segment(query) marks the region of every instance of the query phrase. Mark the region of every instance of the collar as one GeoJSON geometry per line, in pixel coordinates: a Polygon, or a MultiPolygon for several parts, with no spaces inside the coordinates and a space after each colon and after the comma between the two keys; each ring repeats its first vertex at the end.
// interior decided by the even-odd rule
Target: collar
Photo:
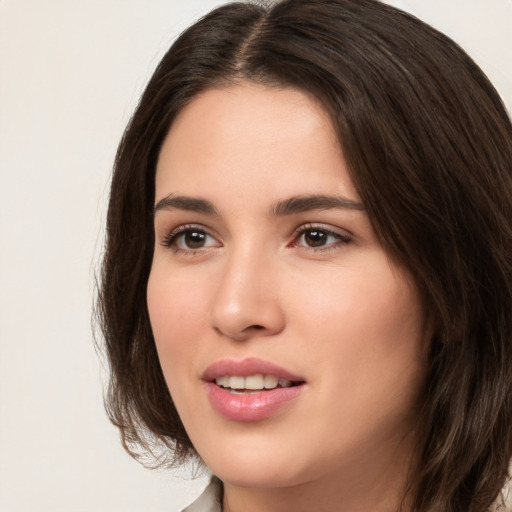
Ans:
{"type": "Polygon", "coordinates": [[[192,504],[185,508],[182,512],[222,512],[222,505],[223,489],[221,481],[217,478],[213,476],[211,479],[209,484],[202,493],[192,504]]]}

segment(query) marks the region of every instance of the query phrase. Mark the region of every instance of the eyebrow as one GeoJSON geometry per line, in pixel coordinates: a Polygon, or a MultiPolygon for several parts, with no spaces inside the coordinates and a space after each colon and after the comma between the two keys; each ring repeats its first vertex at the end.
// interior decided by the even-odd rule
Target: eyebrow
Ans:
{"type": "Polygon", "coordinates": [[[154,213],[163,210],[172,210],[177,209],[196,212],[211,215],[219,215],[213,204],[209,201],[204,199],[188,197],[189,196],[175,196],[171,194],[158,201],[154,208],[154,213]]]}
{"type": "Polygon", "coordinates": [[[346,209],[351,210],[364,211],[365,209],[362,203],[342,196],[318,195],[306,195],[293,197],[282,201],[276,202],[271,208],[271,214],[275,216],[282,216],[305,212],[312,210],[346,209]]]}
{"type": "MultiPolygon", "coordinates": [[[[278,201],[271,206],[270,210],[271,216],[285,216],[315,210],[344,209],[361,211],[365,210],[363,204],[357,201],[341,196],[317,195],[306,195],[302,196],[297,196],[284,200],[278,201]]],[[[211,215],[218,215],[218,212],[213,203],[207,200],[185,196],[175,196],[171,194],[158,201],[154,208],[154,213],[164,210],[172,210],[177,209],[196,212],[211,215]]]]}

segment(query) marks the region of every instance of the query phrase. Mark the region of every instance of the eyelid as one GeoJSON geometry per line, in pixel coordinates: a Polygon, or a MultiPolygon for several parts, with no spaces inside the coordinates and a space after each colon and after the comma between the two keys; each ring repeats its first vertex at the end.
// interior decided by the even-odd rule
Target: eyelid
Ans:
{"type": "MultiPolygon", "coordinates": [[[[293,238],[287,247],[295,247],[315,252],[320,252],[338,248],[347,245],[353,241],[353,236],[348,230],[321,223],[305,223],[296,228],[293,232],[293,238]],[[317,247],[299,244],[299,238],[308,231],[314,230],[321,231],[337,239],[335,242],[328,243],[317,247]]],[[[177,253],[182,253],[193,254],[197,252],[203,252],[218,247],[222,247],[219,236],[203,224],[190,223],[180,225],[174,228],[162,237],[160,244],[167,248],[172,248],[177,253]],[[202,247],[185,249],[176,246],[177,239],[182,235],[191,231],[195,231],[203,233],[212,239],[216,241],[218,245],[209,245],[202,247]]]]}
{"type": "Polygon", "coordinates": [[[330,224],[326,224],[321,222],[310,222],[299,225],[294,231],[295,234],[298,234],[306,230],[311,229],[316,229],[321,230],[335,234],[352,238],[353,234],[346,229],[334,226],[330,224]]]}
{"type": "Polygon", "coordinates": [[[348,231],[344,229],[320,223],[307,223],[301,225],[294,230],[294,237],[291,243],[291,247],[297,247],[316,252],[320,252],[335,249],[353,242],[353,235],[348,231]],[[315,230],[322,231],[338,238],[338,242],[335,244],[330,244],[317,247],[299,246],[297,242],[300,236],[302,236],[306,231],[315,230]]]}
{"type": "MultiPolygon", "coordinates": [[[[195,231],[204,233],[215,240],[220,243],[217,235],[212,234],[210,229],[201,224],[196,224],[192,223],[190,224],[185,224],[177,226],[165,235],[163,237],[161,241],[161,245],[165,247],[171,248],[179,236],[188,232],[189,231],[195,231]]],[[[176,252],[193,252],[209,250],[212,247],[210,246],[193,249],[175,249],[176,252]]]]}

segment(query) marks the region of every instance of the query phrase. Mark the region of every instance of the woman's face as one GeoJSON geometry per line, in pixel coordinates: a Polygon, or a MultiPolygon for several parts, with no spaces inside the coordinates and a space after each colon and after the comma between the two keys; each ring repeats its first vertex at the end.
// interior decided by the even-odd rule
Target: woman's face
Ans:
{"type": "Polygon", "coordinates": [[[163,145],[156,172],[155,251],[147,292],[150,317],[161,365],[175,405],[196,450],[215,474],[231,485],[270,487],[297,485],[328,477],[360,473],[367,479],[374,470],[389,472],[411,447],[404,439],[412,431],[414,412],[424,375],[422,352],[422,316],[418,294],[405,272],[390,260],[379,243],[352,182],[331,123],[320,105],[301,92],[288,88],[277,89],[243,83],[229,88],[210,89],[194,100],[179,114],[163,145]]]}

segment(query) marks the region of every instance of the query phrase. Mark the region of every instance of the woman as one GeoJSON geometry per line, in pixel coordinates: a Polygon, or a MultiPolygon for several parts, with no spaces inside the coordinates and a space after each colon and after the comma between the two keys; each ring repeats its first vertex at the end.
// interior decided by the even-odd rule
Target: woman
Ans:
{"type": "Polygon", "coordinates": [[[157,464],[180,463],[191,457],[200,459],[216,477],[204,496],[188,510],[345,511],[482,512],[501,508],[512,450],[512,125],[495,90],[472,60],[449,39],[411,16],[372,0],[285,0],[266,7],[244,3],[221,6],[185,32],[168,51],[152,77],[120,144],[113,176],[100,300],[105,343],[112,371],[108,400],[110,418],[120,429],[125,447],[137,459],[151,453],[157,464]]]}

